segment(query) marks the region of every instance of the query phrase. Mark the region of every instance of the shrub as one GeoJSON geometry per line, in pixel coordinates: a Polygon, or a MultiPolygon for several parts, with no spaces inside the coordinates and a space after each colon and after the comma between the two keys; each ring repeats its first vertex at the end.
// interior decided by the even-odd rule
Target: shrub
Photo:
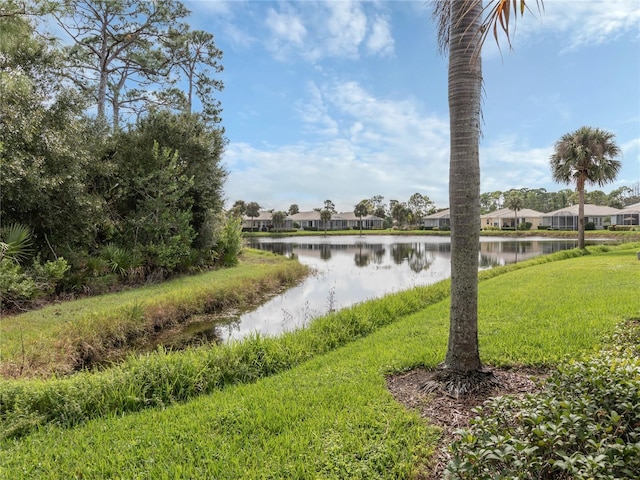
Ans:
{"type": "Polygon", "coordinates": [[[69,267],[65,259],[61,258],[41,264],[37,256],[31,268],[26,269],[6,258],[0,259],[0,307],[5,308],[28,308],[32,302],[38,298],[52,294],[69,267]]]}
{"type": "Polygon", "coordinates": [[[35,258],[30,274],[36,283],[40,295],[51,295],[55,291],[58,284],[70,268],[68,263],[62,256],[54,261],[48,261],[43,264],[41,264],[38,257],[35,258]]]}
{"type": "Polygon", "coordinates": [[[461,437],[452,444],[453,457],[447,468],[446,477],[460,479],[529,478],[561,479],[574,478],[640,478],[640,360],[637,355],[640,330],[637,322],[634,328],[625,328],[625,334],[619,333],[613,339],[627,341],[608,351],[604,351],[587,361],[567,361],[548,379],[546,389],[541,393],[520,399],[509,396],[501,397],[486,402],[468,430],[459,432],[461,437]],[[636,332],[630,336],[636,342],[630,341],[628,331],[636,332]]]}
{"type": "Polygon", "coordinates": [[[4,258],[0,262],[0,305],[4,308],[13,308],[20,307],[34,298],[37,292],[37,288],[34,280],[24,273],[19,265],[4,258]]]}
{"type": "Polygon", "coordinates": [[[530,230],[532,226],[532,223],[530,222],[521,222],[518,226],[518,230],[530,230]]]}
{"type": "Polygon", "coordinates": [[[593,222],[585,222],[585,227],[584,225],[585,230],[595,230],[595,223],[593,222]]]}
{"type": "Polygon", "coordinates": [[[105,261],[112,272],[124,277],[130,269],[140,266],[141,262],[138,256],[133,253],[128,249],[124,247],[120,247],[110,243],[101,250],[101,258],[105,261]]]}
{"type": "Polygon", "coordinates": [[[442,225],[439,228],[440,231],[450,231],[450,225],[446,224],[442,225]]]}
{"type": "Polygon", "coordinates": [[[231,266],[237,264],[239,255],[242,249],[242,234],[241,219],[232,217],[227,220],[220,236],[217,248],[221,264],[224,266],[231,266]]]}
{"type": "Polygon", "coordinates": [[[629,225],[611,225],[608,230],[615,231],[634,231],[636,227],[629,225]]]}
{"type": "Polygon", "coordinates": [[[550,228],[550,226],[546,225],[538,225],[537,229],[540,230],[549,230],[550,228]]]}

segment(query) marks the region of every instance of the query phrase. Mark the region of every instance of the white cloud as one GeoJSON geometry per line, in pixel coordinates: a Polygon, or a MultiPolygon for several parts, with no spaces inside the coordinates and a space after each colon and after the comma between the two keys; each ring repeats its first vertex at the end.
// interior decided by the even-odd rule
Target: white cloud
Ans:
{"type": "Polygon", "coordinates": [[[388,55],[392,55],[394,51],[394,41],[391,34],[391,29],[388,20],[381,16],[376,16],[371,27],[371,32],[367,41],[367,48],[370,53],[375,54],[379,54],[383,56],[388,55]]]}
{"type": "Polygon", "coordinates": [[[267,43],[269,49],[278,60],[287,60],[293,51],[302,47],[307,34],[307,31],[300,16],[293,12],[289,11],[282,13],[277,12],[272,8],[268,8],[265,24],[272,35],[267,43]]]}
{"type": "Polygon", "coordinates": [[[543,14],[544,29],[558,30],[569,35],[569,41],[564,50],[571,50],[579,47],[602,44],[615,39],[629,31],[639,33],[638,26],[640,19],[640,3],[636,0],[585,0],[577,1],[548,2],[545,6],[546,10],[543,14]]]}
{"type": "Polygon", "coordinates": [[[269,8],[267,14],[266,20],[265,20],[268,27],[272,32],[277,40],[281,40],[285,42],[290,42],[296,45],[301,45],[306,35],[306,30],[299,16],[291,13],[278,13],[273,8],[269,8]]]}
{"type": "MultiPolygon", "coordinates": [[[[636,0],[552,0],[544,2],[544,9],[539,10],[533,5],[530,11],[526,11],[522,18],[519,14],[511,26],[511,35],[514,47],[524,42],[530,43],[544,36],[552,35],[558,38],[558,53],[566,53],[579,48],[600,45],[617,39],[630,32],[635,35],[636,39],[640,38],[640,2],[636,0]]],[[[484,57],[494,56],[499,52],[491,31],[488,37],[483,52],[484,57]]],[[[500,43],[503,53],[508,49],[508,43],[504,37],[499,35],[500,43]]]]}
{"type": "Polygon", "coordinates": [[[356,1],[279,2],[277,6],[269,7],[264,21],[270,35],[266,43],[276,59],[293,61],[300,58],[312,63],[328,58],[340,58],[357,59],[362,53],[385,56],[393,54],[394,43],[388,19],[378,13],[379,5],[375,3],[364,3],[356,1]]]}
{"type": "Polygon", "coordinates": [[[232,23],[228,23],[224,25],[223,30],[224,37],[236,48],[241,49],[248,49],[249,47],[257,42],[257,39],[250,34],[245,31],[232,23]]]}
{"type": "Polygon", "coordinates": [[[326,35],[323,42],[326,52],[329,56],[348,57],[358,57],[358,49],[364,38],[366,33],[367,18],[359,2],[343,1],[336,2],[326,2],[325,7],[328,12],[328,18],[324,21],[326,35]]]}
{"type": "MultiPolygon", "coordinates": [[[[232,143],[224,156],[231,173],[226,188],[228,200],[258,201],[264,208],[285,209],[292,203],[298,203],[303,210],[319,207],[326,198],[331,198],[341,211],[350,210],[360,199],[379,194],[388,202],[391,198],[405,201],[415,192],[426,194],[440,207],[448,207],[449,134],[448,119],[426,114],[423,107],[411,98],[389,99],[376,96],[355,81],[323,84],[309,84],[307,98],[300,106],[301,119],[325,136],[315,141],[300,141],[292,145],[276,146],[258,146],[245,143],[232,143]]],[[[516,188],[545,188],[550,191],[556,191],[566,187],[552,182],[549,161],[554,145],[531,145],[517,135],[508,135],[489,142],[480,148],[481,176],[481,191],[486,192],[516,188]]],[[[624,164],[636,166],[627,168],[610,188],[636,183],[640,174],[640,138],[635,138],[621,144],[624,154],[624,164]]]]}
{"type": "Polygon", "coordinates": [[[338,134],[338,125],[336,120],[332,118],[328,111],[328,107],[324,104],[320,90],[314,82],[308,82],[309,101],[303,103],[299,101],[298,110],[303,121],[307,126],[309,131],[323,135],[329,135],[334,136],[338,134]]]}
{"type": "Polygon", "coordinates": [[[515,188],[534,188],[541,185],[547,185],[552,181],[549,164],[549,159],[553,150],[553,146],[532,148],[517,141],[516,137],[503,137],[486,146],[481,146],[480,151],[481,175],[481,191],[486,192],[499,190],[503,191],[515,188]]]}
{"type": "Polygon", "coordinates": [[[426,194],[440,206],[446,206],[448,186],[448,120],[423,115],[411,100],[378,99],[355,82],[337,82],[325,85],[309,84],[307,101],[299,107],[302,120],[326,136],[314,143],[300,142],[294,145],[258,147],[246,144],[231,144],[224,157],[231,172],[227,185],[227,195],[230,202],[239,199],[258,201],[265,208],[285,209],[292,203],[298,203],[303,208],[318,207],[325,198],[333,195],[339,210],[349,210],[361,199],[378,194],[405,201],[414,192],[426,194]]]}

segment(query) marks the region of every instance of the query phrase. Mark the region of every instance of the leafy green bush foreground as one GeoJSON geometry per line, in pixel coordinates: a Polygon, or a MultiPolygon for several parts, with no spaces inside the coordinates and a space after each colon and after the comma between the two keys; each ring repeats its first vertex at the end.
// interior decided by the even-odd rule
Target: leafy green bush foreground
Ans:
{"type": "Polygon", "coordinates": [[[618,479],[640,478],[640,342],[640,323],[630,320],[615,337],[616,345],[584,361],[566,361],[549,377],[544,392],[519,399],[511,396],[499,397],[489,401],[480,409],[470,429],[460,432],[460,439],[452,444],[453,458],[447,469],[447,478],[464,479],[618,479]]]}

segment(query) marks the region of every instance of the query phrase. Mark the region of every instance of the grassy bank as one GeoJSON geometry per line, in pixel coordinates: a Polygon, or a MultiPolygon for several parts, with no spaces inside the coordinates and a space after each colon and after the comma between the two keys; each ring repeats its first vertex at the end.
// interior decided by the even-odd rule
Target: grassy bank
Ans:
{"type": "MultiPolygon", "coordinates": [[[[257,379],[249,372],[281,373],[248,385],[230,385],[188,403],[121,416],[113,412],[72,429],[50,426],[19,440],[4,440],[0,454],[0,475],[15,478],[106,478],[121,475],[144,478],[410,478],[428,458],[437,434],[415,413],[406,411],[393,401],[384,384],[384,373],[401,371],[417,365],[433,366],[443,359],[448,325],[448,303],[445,298],[380,328],[369,314],[350,322],[334,315],[316,321],[323,326],[306,338],[307,346],[324,343],[331,352],[316,356],[290,370],[282,362],[305,351],[294,334],[275,344],[259,339],[236,360],[236,370],[246,372],[248,381],[257,379]],[[337,338],[355,338],[377,330],[356,342],[337,338]]],[[[495,365],[553,365],[566,355],[578,357],[596,350],[603,335],[623,319],[639,315],[640,309],[637,287],[640,277],[635,245],[615,248],[598,247],[589,255],[577,257],[574,251],[552,256],[566,260],[551,262],[545,257],[505,268],[485,273],[480,286],[480,337],[483,362],[495,365]]],[[[175,354],[166,363],[158,353],[152,366],[158,380],[173,382],[172,372],[183,369],[186,377],[194,377],[197,371],[189,372],[196,354],[175,354]]],[[[397,294],[376,302],[382,319],[407,303],[397,294]]],[[[50,382],[21,382],[4,383],[0,390],[6,392],[6,386],[24,385],[23,402],[50,382]]]]}
{"type": "Polygon", "coordinates": [[[180,278],[163,283],[96,297],[50,305],[42,309],[0,319],[0,372],[4,376],[46,376],[53,373],[64,374],[89,366],[121,358],[133,349],[145,345],[154,334],[167,328],[186,321],[191,315],[218,312],[225,309],[255,303],[266,295],[297,283],[307,272],[306,267],[282,257],[264,252],[245,250],[238,266],[180,278]]]}

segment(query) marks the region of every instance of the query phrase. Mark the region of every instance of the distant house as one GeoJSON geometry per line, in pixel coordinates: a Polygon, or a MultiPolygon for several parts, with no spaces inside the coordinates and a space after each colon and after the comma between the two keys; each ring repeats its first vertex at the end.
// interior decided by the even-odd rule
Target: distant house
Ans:
{"type": "Polygon", "coordinates": [[[320,217],[320,211],[306,211],[304,212],[300,212],[289,216],[293,223],[299,225],[299,228],[303,229],[316,230],[320,228],[319,226],[321,222],[320,217]]]}
{"type": "Polygon", "coordinates": [[[640,202],[623,208],[617,213],[611,217],[611,225],[640,225],[640,202]]]}
{"type": "MultiPolygon", "coordinates": [[[[260,211],[258,217],[249,217],[244,214],[242,226],[243,231],[256,231],[267,232],[273,230],[274,226],[272,218],[273,212],[269,211],[260,211]]],[[[283,225],[277,227],[286,230],[293,230],[293,222],[290,217],[287,216],[283,225]]]]}
{"type": "MultiPolygon", "coordinates": [[[[542,220],[542,225],[557,230],[578,230],[578,213],[579,205],[573,205],[571,206],[550,212],[543,215],[542,220]]],[[[584,204],[584,211],[585,223],[593,222],[596,229],[603,229],[611,225],[622,211],[613,207],[584,204]]]]}
{"type": "Polygon", "coordinates": [[[437,228],[441,228],[446,225],[446,226],[450,226],[450,210],[446,209],[427,216],[423,219],[423,223],[424,227],[430,229],[437,228]]]}
{"type": "MultiPolygon", "coordinates": [[[[481,228],[493,227],[504,228],[515,228],[516,212],[508,208],[504,208],[496,211],[481,215],[481,228]]],[[[530,209],[522,209],[517,211],[517,220],[519,224],[528,222],[531,223],[531,228],[536,229],[542,222],[543,213],[541,212],[530,209]]]]}
{"type": "Polygon", "coordinates": [[[343,229],[360,229],[360,221],[362,221],[362,229],[383,229],[384,219],[374,215],[367,215],[360,218],[356,216],[354,212],[342,212],[344,213],[333,214],[332,221],[334,217],[341,227],[343,229]]]}
{"type": "MultiPolygon", "coordinates": [[[[293,223],[297,223],[301,229],[310,230],[325,230],[325,223],[320,219],[320,211],[315,211],[300,212],[289,217],[293,223]]],[[[353,212],[333,213],[332,218],[326,225],[326,230],[335,230],[356,229],[360,229],[360,218],[356,217],[353,212]]],[[[382,229],[384,220],[382,218],[372,215],[362,216],[362,229],[382,229]]]]}

